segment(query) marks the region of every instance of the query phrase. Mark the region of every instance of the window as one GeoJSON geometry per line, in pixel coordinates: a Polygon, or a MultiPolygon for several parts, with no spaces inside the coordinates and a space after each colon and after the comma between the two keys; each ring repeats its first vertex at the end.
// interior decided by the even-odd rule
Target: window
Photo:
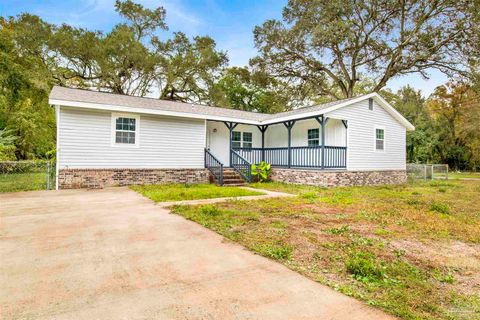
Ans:
{"type": "Polygon", "coordinates": [[[252,134],[251,132],[247,132],[233,131],[232,136],[232,148],[252,148],[252,134]]]}
{"type": "Polygon", "coordinates": [[[232,148],[241,148],[241,132],[235,131],[233,131],[232,136],[232,148]]]}
{"type": "Polygon", "coordinates": [[[112,133],[112,139],[113,145],[125,145],[138,146],[138,130],[139,120],[138,116],[124,115],[118,115],[113,114],[112,117],[112,124],[113,128],[112,133]]]}
{"type": "Polygon", "coordinates": [[[373,110],[373,100],[371,97],[368,101],[369,105],[369,110],[373,110]]]}
{"type": "Polygon", "coordinates": [[[378,129],[377,127],[376,131],[375,148],[377,150],[384,150],[384,138],[385,134],[384,133],[384,129],[378,129]]]}
{"type": "Polygon", "coordinates": [[[252,133],[250,132],[243,132],[243,148],[252,148],[252,133]]]}
{"type": "Polygon", "coordinates": [[[308,146],[311,147],[315,146],[319,146],[319,130],[318,128],[316,129],[309,129],[308,132],[308,146]]]}

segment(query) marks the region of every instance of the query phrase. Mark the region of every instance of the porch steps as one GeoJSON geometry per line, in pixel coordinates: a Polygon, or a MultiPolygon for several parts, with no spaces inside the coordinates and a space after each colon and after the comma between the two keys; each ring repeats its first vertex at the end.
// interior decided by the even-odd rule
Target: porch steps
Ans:
{"type": "MultiPolygon", "coordinates": [[[[224,186],[244,186],[247,184],[246,183],[242,176],[232,168],[224,168],[223,174],[223,178],[224,186]]],[[[218,184],[218,180],[217,182],[213,177],[215,183],[218,184]]]]}

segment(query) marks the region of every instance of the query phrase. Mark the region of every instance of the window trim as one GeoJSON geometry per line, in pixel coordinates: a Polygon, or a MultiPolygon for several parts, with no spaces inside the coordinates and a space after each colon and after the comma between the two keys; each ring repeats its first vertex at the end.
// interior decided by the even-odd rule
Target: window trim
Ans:
{"type": "Polygon", "coordinates": [[[236,147],[233,147],[233,143],[235,142],[239,142],[240,143],[240,147],[237,147],[243,149],[243,148],[248,149],[252,149],[253,147],[254,142],[253,133],[252,131],[239,131],[235,130],[232,132],[237,132],[240,133],[240,140],[233,140],[233,133],[232,134],[232,148],[235,149],[236,147]],[[244,133],[250,133],[252,138],[252,140],[250,141],[244,141],[244,133]],[[244,144],[245,142],[251,144],[251,147],[245,147],[244,144]]]}
{"type": "Polygon", "coordinates": [[[381,126],[375,126],[374,129],[374,142],[373,147],[375,152],[385,152],[386,150],[386,131],[385,127],[381,126]],[[376,146],[377,140],[377,135],[376,137],[377,130],[383,130],[384,135],[383,138],[383,149],[377,149],[377,144],[376,146]]]}
{"type": "Polygon", "coordinates": [[[252,149],[253,147],[253,133],[249,131],[243,131],[242,134],[241,138],[242,140],[242,148],[248,149],[252,149]],[[245,135],[246,133],[250,134],[251,140],[249,141],[245,141],[245,135]],[[245,143],[249,143],[250,145],[250,147],[246,147],[245,144],[245,143]]]}
{"type": "Polygon", "coordinates": [[[317,147],[321,146],[321,140],[320,136],[321,136],[320,128],[308,128],[307,131],[307,146],[310,147],[317,147]],[[309,138],[309,131],[312,130],[317,130],[318,132],[318,138],[312,139],[309,138]],[[318,144],[314,146],[310,146],[310,140],[318,140],[318,144]]]}
{"type": "Polygon", "coordinates": [[[113,113],[112,111],[111,118],[111,146],[113,147],[128,148],[138,148],[140,144],[139,145],[140,139],[140,115],[135,114],[123,113],[113,113]],[[135,144],[121,143],[117,143],[116,140],[116,119],[121,117],[135,119],[135,144]]]}

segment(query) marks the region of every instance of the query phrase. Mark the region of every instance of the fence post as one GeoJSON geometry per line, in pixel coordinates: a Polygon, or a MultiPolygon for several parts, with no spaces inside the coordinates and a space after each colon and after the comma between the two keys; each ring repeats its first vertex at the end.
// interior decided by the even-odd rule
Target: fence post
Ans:
{"type": "Polygon", "coordinates": [[[50,190],[50,162],[48,161],[46,161],[46,189],[49,190],[50,190]]]}

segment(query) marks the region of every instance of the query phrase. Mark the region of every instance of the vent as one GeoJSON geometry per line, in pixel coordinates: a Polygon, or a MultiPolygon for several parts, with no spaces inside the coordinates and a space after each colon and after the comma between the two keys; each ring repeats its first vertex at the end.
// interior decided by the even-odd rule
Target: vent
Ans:
{"type": "Polygon", "coordinates": [[[371,98],[368,100],[369,104],[369,110],[373,110],[373,99],[371,98]]]}

